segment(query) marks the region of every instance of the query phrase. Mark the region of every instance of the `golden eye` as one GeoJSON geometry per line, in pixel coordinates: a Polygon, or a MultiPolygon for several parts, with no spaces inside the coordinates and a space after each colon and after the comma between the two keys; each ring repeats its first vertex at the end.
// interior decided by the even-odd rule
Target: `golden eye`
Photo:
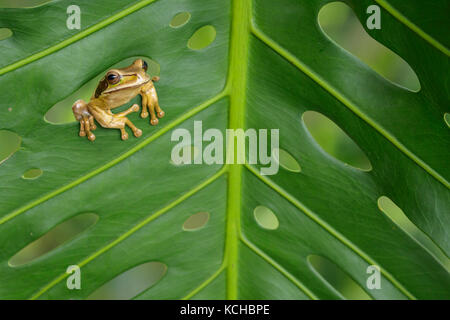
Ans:
{"type": "Polygon", "coordinates": [[[146,61],[143,61],[143,68],[146,72],[148,69],[148,65],[146,61]]]}

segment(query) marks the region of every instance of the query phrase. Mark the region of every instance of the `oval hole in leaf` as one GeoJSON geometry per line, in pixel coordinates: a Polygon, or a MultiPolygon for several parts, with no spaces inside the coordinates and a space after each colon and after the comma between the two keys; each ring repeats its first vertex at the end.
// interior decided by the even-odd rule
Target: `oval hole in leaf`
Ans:
{"type": "Polygon", "coordinates": [[[445,113],[444,118],[445,122],[450,129],[450,115],[449,113],[445,113]]]}
{"type": "Polygon", "coordinates": [[[450,261],[438,246],[422,231],[412,222],[409,219],[399,207],[389,198],[385,196],[381,196],[377,201],[379,209],[402,230],[409,235],[424,247],[443,265],[448,269],[450,268],[450,261]]]}
{"type": "Polygon", "coordinates": [[[307,111],[303,113],[302,118],[305,125],[311,135],[324,151],[339,160],[358,169],[365,171],[370,171],[372,166],[369,160],[362,150],[358,146],[344,131],[331,120],[320,113],[313,111],[307,111]]]}
{"type": "Polygon", "coordinates": [[[362,287],[349,276],[338,266],[334,263],[327,259],[321,256],[315,255],[308,255],[307,260],[312,269],[317,273],[319,277],[329,285],[343,298],[353,300],[372,300],[372,298],[364,291],[362,287]]]}
{"type": "Polygon", "coordinates": [[[166,274],[167,266],[160,262],[148,262],[135,267],[124,272],[108,282],[92,293],[87,299],[90,300],[128,300],[134,298],[139,294],[157,283],[166,274]]]}
{"type": "Polygon", "coordinates": [[[272,230],[276,230],[279,226],[279,222],[277,217],[273,212],[273,211],[268,208],[264,206],[257,206],[254,210],[254,215],[255,219],[260,226],[265,229],[272,230]]]}
{"type": "Polygon", "coordinates": [[[13,32],[8,28],[0,28],[0,41],[8,38],[12,36],[13,34],[13,32]]]}
{"type": "Polygon", "coordinates": [[[297,172],[301,172],[301,168],[299,164],[295,158],[289,153],[283,149],[279,149],[276,148],[271,151],[274,152],[274,157],[278,158],[279,160],[279,165],[283,168],[289,171],[299,173],[297,172]]]}
{"type": "Polygon", "coordinates": [[[131,65],[136,59],[140,58],[146,61],[148,65],[148,69],[147,73],[151,76],[160,76],[160,65],[153,60],[147,57],[131,57],[117,63],[98,75],[72,94],[66,98],[57,103],[51,108],[47,112],[44,117],[45,121],[57,125],[71,123],[76,121],[72,111],[72,106],[77,99],[82,99],[87,103],[96,89],[99,81],[103,78],[107,71],[113,68],[122,68],[131,65]]]}
{"type": "Polygon", "coordinates": [[[333,2],[325,5],[320,11],[318,17],[318,21],[320,26],[326,35],[333,41],[366,64],[376,72],[389,81],[401,87],[417,93],[421,88],[419,80],[416,74],[409,64],[398,55],[375,40],[367,33],[356,16],[353,10],[346,4],[342,2],[333,2]]]}
{"type": "Polygon", "coordinates": [[[55,0],[0,0],[0,8],[32,8],[40,6],[51,2],[55,0]]]}
{"type": "Polygon", "coordinates": [[[199,50],[203,49],[207,47],[215,40],[216,34],[216,30],[213,26],[209,25],[200,28],[196,31],[195,32],[188,41],[188,47],[191,49],[195,50],[199,50]]]}
{"type": "Polygon", "coordinates": [[[184,223],[183,226],[183,230],[188,231],[195,231],[205,226],[208,221],[211,215],[207,212],[200,212],[190,216],[184,223]]]}
{"type": "Polygon", "coordinates": [[[21,143],[21,137],[15,133],[7,130],[0,130],[0,164],[1,164],[14,154],[17,150],[19,150],[21,143]]]}
{"type": "Polygon", "coordinates": [[[17,253],[9,260],[8,264],[12,267],[16,267],[33,261],[52,251],[63,244],[71,240],[95,224],[98,220],[98,215],[91,213],[85,213],[76,216],[66,221],[59,224],[44,235],[31,243],[17,253]]]}
{"type": "Polygon", "coordinates": [[[188,12],[182,12],[177,14],[176,14],[173,18],[170,23],[170,26],[174,28],[178,28],[183,26],[186,24],[187,24],[191,17],[191,14],[188,12]]]}
{"type": "Polygon", "coordinates": [[[31,180],[36,179],[42,175],[43,174],[43,170],[38,168],[33,168],[28,170],[23,174],[22,178],[27,180],[31,180]]]}

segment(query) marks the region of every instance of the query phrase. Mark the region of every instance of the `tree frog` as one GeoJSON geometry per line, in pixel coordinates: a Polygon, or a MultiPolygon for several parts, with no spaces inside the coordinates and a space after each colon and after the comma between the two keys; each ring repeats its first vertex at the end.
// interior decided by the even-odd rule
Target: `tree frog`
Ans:
{"type": "Polygon", "coordinates": [[[104,128],[109,128],[120,129],[122,141],[128,139],[128,134],[125,129],[125,124],[132,129],[134,136],[139,137],[142,135],[142,131],[135,126],[126,116],[131,113],[139,111],[139,105],[135,104],[125,111],[115,114],[111,112],[111,109],[117,108],[128,102],[138,94],[142,95],[142,106],[141,117],[146,118],[150,113],[150,125],[157,125],[160,118],[164,116],[164,111],[160,108],[154,82],[158,81],[159,77],[155,76],[151,78],[146,72],[148,68],[147,63],[141,59],[136,59],[133,64],[125,68],[119,69],[110,69],[100,81],[88,104],[82,100],[77,100],[74,104],[72,108],[75,117],[80,123],[80,128],[79,135],[82,137],[86,136],[90,141],[94,141],[96,137],[92,132],[96,127],[94,119],[104,128]]]}

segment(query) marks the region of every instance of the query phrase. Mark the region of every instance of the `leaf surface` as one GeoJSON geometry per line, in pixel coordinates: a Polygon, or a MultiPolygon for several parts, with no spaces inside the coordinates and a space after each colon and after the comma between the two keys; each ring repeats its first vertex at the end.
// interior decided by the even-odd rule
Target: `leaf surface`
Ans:
{"type": "Polygon", "coordinates": [[[447,267],[379,210],[376,200],[386,195],[448,255],[450,248],[448,229],[450,222],[450,132],[443,115],[449,111],[448,42],[439,30],[449,29],[442,0],[432,6],[415,0],[405,7],[401,1],[346,0],[365,26],[366,8],[375,3],[382,8],[383,29],[368,31],[371,36],[401,56],[415,70],[422,87],[417,94],[390,83],[326,37],[317,22],[318,11],[329,1],[283,0],[181,0],[108,1],[78,1],[82,12],[82,31],[66,29],[68,1],[57,1],[32,9],[0,9],[0,27],[10,28],[15,35],[0,42],[0,130],[14,131],[22,138],[21,149],[0,165],[0,297],[4,299],[83,299],[119,274],[151,260],[165,263],[168,270],[160,281],[134,298],[143,299],[338,299],[343,297],[308,264],[308,255],[324,256],[338,266],[375,299],[449,299],[450,280],[447,267]],[[117,130],[97,129],[95,144],[78,137],[78,124],[53,125],[43,120],[46,111],[116,63],[133,56],[146,56],[161,64],[161,80],[157,84],[160,103],[166,114],[158,126],[150,127],[146,118],[129,117],[144,133],[140,139],[120,140],[117,130]],[[274,176],[261,176],[259,165],[173,165],[170,161],[172,147],[171,132],[178,127],[193,131],[194,121],[201,121],[204,129],[248,128],[280,130],[280,148],[292,155],[302,169],[294,172],[282,169],[274,176]],[[371,162],[372,171],[360,171],[325,154],[302,122],[302,114],[311,109],[334,121],[361,148],[371,162]],[[100,218],[94,226],[40,258],[22,266],[12,267],[7,264],[12,256],[62,222],[83,213],[96,213],[100,218]],[[214,42],[202,50],[190,50],[186,44],[197,29],[210,24],[217,30],[214,42]],[[280,225],[274,230],[262,228],[254,218],[254,208],[264,205],[274,213],[280,225]],[[65,271],[69,265],[80,265],[82,273],[82,290],[67,290],[65,271]],[[196,231],[183,231],[183,222],[200,211],[211,214],[206,226],[196,231]],[[368,265],[380,266],[382,287],[378,290],[366,289],[368,265]],[[182,11],[191,13],[190,21],[177,29],[170,26],[171,19],[182,11]],[[33,167],[44,171],[38,179],[22,179],[22,174],[33,167]],[[436,17],[432,23],[423,16],[436,17]]]}

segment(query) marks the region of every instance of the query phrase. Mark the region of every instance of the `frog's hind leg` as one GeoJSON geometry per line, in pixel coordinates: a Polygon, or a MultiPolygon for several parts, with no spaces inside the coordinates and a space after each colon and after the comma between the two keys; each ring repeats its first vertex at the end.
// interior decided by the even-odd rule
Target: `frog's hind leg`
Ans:
{"type": "Polygon", "coordinates": [[[91,131],[96,129],[96,128],[92,114],[89,112],[87,104],[82,100],[77,100],[72,107],[73,112],[75,117],[80,123],[80,127],[79,136],[84,137],[82,136],[87,136],[90,141],[94,141],[96,137],[91,131]]]}

